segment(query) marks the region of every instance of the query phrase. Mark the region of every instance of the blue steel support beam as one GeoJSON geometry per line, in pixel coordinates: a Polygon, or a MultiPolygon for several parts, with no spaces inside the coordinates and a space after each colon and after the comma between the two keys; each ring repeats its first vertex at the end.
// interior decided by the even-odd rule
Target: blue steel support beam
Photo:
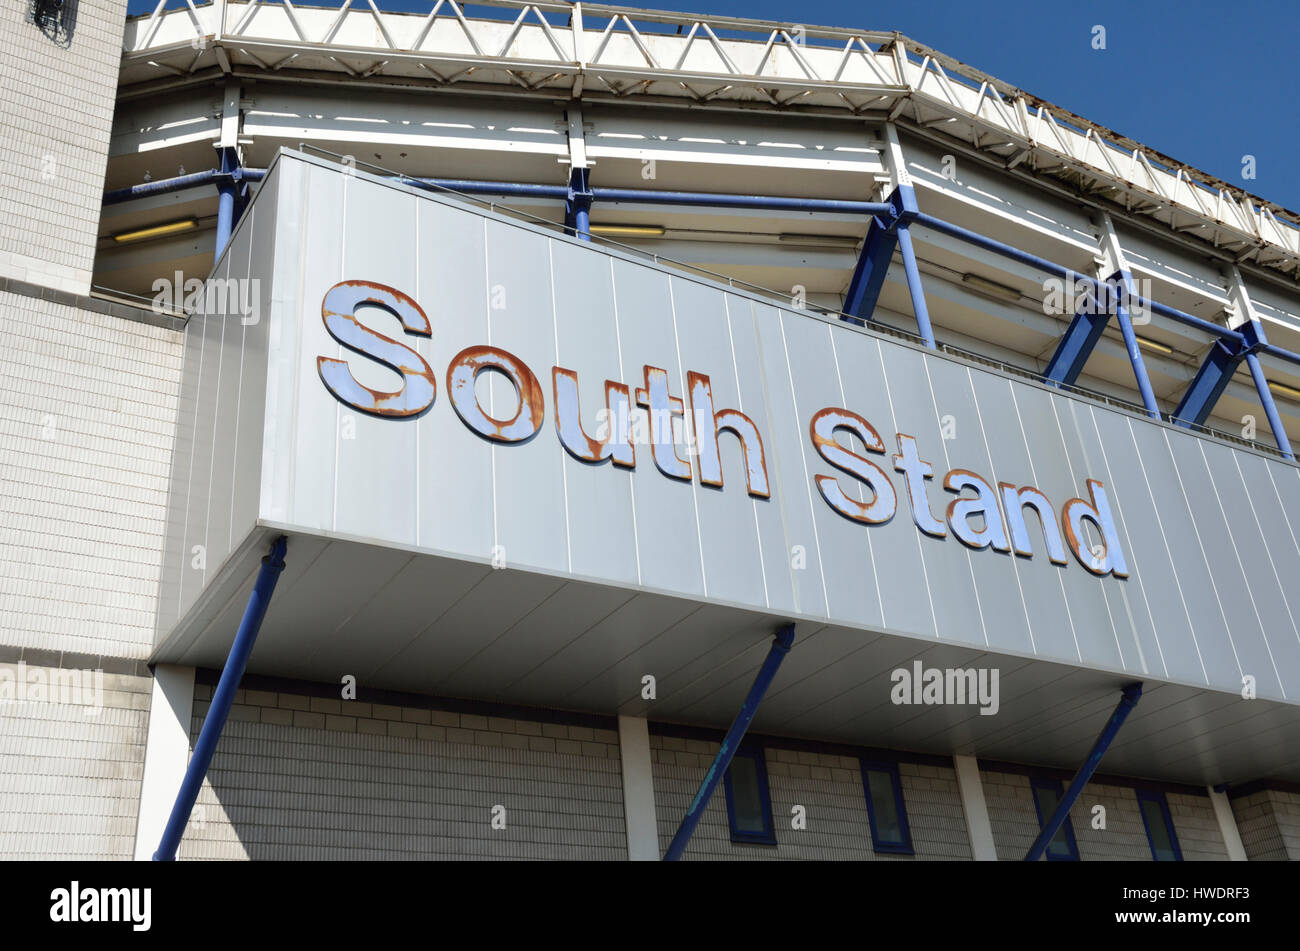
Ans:
{"type": "Polygon", "coordinates": [[[1172,421],[1177,425],[1202,425],[1208,417],[1247,353],[1247,351],[1221,339],[1216,340],[1175,410],[1172,421]]]}
{"type": "Polygon", "coordinates": [[[1123,690],[1121,699],[1097,739],[1088,756],[1059,802],[1055,811],[1046,822],[1025,857],[1025,861],[1038,861],[1061,826],[1080,793],[1091,777],[1131,711],[1137,705],[1142,693],[1141,682],[1127,685],[1123,690]]]}
{"type": "Polygon", "coordinates": [[[1249,368],[1260,402],[1273,433],[1279,451],[1289,460],[1295,458],[1259,359],[1259,353],[1272,351],[1261,323],[1254,318],[1241,325],[1239,332],[1243,341],[1240,346],[1223,340],[1217,342],[1202,364],[1175,412],[1173,422],[1181,426],[1203,425],[1243,360],[1249,368]]]}
{"type": "Polygon", "coordinates": [[[886,277],[889,265],[898,242],[896,230],[877,216],[871,216],[866,237],[845,295],[843,311],[861,322],[870,320],[886,277]]]}
{"type": "Polygon", "coordinates": [[[1085,298],[1078,306],[1072,319],[1043,375],[1047,381],[1074,385],[1088,358],[1101,338],[1109,320],[1109,310],[1104,305],[1109,293],[1094,286],[1089,289],[1085,298]]]}
{"type": "Polygon", "coordinates": [[[936,346],[918,266],[909,231],[909,223],[920,216],[913,186],[901,183],[892,192],[887,206],[888,216],[880,219],[874,217],[846,296],[845,312],[861,321],[870,316],[884,280],[895,242],[900,252],[919,334],[930,349],[936,346]]]}
{"type": "Polygon", "coordinates": [[[202,727],[171,813],[158,847],[153,856],[153,861],[171,861],[175,859],[176,852],[213,756],[283,566],[288,539],[281,535],[272,543],[269,553],[263,557],[260,571],[202,727]]]}
{"type": "Polygon", "coordinates": [[[793,643],[795,625],[787,624],[778,631],[774,638],[770,649],[737,715],[722,742],[720,748],[704,778],[664,857],[663,861],[676,861],[681,857],[695,829],[717,786],[725,774],[750,724],[765,693],[793,643]]]}
{"type": "Polygon", "coordinates": [[[232,175],[241,167],[235,148],[225,147],[220,150],[219,177],[217,181],[218,195],[218,211],[214,252],[214,262],[219,260],[228,243],[236,221],[236,199],[239,188],[232,175]]]}
{"type": "Polygon", "coordinates": [[[591,241],[589,218],[589,213],[593,198],[589,179],[591,171],[587,168],[572,169],[565,208],[565,221],[566,233],[587,241],[591,241]]]}
{"type": "MultiPolygon", "coordinates": [[[[846,293],[843,309],[844,313],[851,315],[860,323],[870,319],[883,286],[894,251],[898,244],[898,225],[907,205],[902,188],[897,188],[891,195],[884,214],[871,216],[867,234],[846,293]]],[[[912,210],[915,210],[915,198],[910,186],[905,186],[910,194],[912,210]]]]}
{"type": "Polygon", "coordinates": [[[228,175],[220,170],[216,169],[138,184],[105,192],[102,201],[105,206],[118,204],[140,198],[170,193],[200,186],[214,184],[229,177],[235,181],[254,182],[261,181],[265,176],[267,170],[241,167],[235,173],[228,175]]]}

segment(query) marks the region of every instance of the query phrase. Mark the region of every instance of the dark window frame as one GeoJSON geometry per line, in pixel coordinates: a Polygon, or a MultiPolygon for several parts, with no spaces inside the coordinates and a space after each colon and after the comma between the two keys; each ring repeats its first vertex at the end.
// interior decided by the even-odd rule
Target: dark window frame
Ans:
{"type": "Polygon", "coordinates": [[[761,832],[742,830],[737,827],[732,775],[730,763],[724,777],[725,794],[731,842],[738,844],[776,845],[770,793],[766,764],[766,750],[761,744],[742,744],[733,756],[732,763],[737,759],[744,758],[754,761],[764,828],[761,832]]]}
{"type": "Polygon", "coordinates": [[[878,853],[911,855],[915,854],[906,805],[902,790],[898,761],[859,757],[859,763],[869,821],[873,850],[878,853]],[[897,811],[896,817],[902,838],[896,842],[883,842],[878,830],[877,806],[873,801],[868,773],[873,771],[887,773],[890,779],[897,811]]]}
{"type": "MultiPolygon", "coordinates": [[[[1064,795],[1063,785],[1059,779],[1043,776],[1030,776],[1031,794],[1038,822],[1038,828],[1041,832],[1051,815],[1043,816],[1035,790],[1052,791],[1056,795],[1058,804],[1064,795]]],[[[1053,855],[1051,851],[1052,844],[1049,840],[1043,856],[1049,861],[1080,861],[1080,856],[1070,817],[1067,812],[1060,828],[1064,831],[1070,855],[1053,855]]]]}
{"type": "Polygon", "coordinates": [[[1139,788],[1135,790],[1139,810],[1153,861],[1162,861],[1157,855],[1157,851],[1145,811],[1142,807],[1143,802],[1149,802],[1157,806],[1160,810],[1174,855],[1173,861],[1184,861],[1165,792],[1157,790],[1139,788]]]}

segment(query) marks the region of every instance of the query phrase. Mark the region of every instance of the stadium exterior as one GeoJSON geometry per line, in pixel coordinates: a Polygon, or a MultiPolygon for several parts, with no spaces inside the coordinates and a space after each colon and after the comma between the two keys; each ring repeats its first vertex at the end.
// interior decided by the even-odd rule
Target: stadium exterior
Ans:
{"type": "Polygon", "coordinates": [[[974,859],[1300,859],[1300,467],[1300,217],[897,35],[575,4],[435,1],[423,13],[222,0],[129,16],[119,0],[5,9],[0,69],[0,428],[0,856],[179,858],[974,859]]]}

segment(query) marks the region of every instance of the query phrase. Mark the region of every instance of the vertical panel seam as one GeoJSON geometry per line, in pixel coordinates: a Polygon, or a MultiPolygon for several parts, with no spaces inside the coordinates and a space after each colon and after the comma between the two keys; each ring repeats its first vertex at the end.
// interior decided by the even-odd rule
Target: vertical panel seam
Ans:
{"type": "MultiPolygon", "coordinates": [[[[941,639],[941,633],[939,628],[923,545],[924,541],[920,538],[918,532],[918,555],[921,565],[924,585],[931,612],[934,635],[937,639],[941,639]]],[[[897,435],[899,431],[899,424],[892,398],[892,391],[889,381],[881,341],[876,340],[877,354],[881,369],[881,374],[884,381],[887,400],[889,404],[893,431],[897,435]]]]}
{"type": "MultiPolygon", "coordinates": [[[[862,532],[866,537],[869,557],[871,564],[876,595],[876,601],[881,617],[881,626],[886,628],[885,604],[881,591],[870,528],[868,527],[862,532]]],[[[826,327],[830,341],[840,399],[840,406],[847,409],[847,401],[835,339],[835,333],[833,328],[829,323],[826,327]]],[[[859,496],[859,501],[866,502],[862,495],[862,487],[859,483],[855,488],[859,496]]]]}
{"type": "MultiPolygon", "coordinates": [[[[993,479],[997,481],[997,473],[983,420],[982,412],[971,369],[967,368],[968,380],[981,434],[993,479]]],[[[1033,624],[1029,611],[1020,574],[1018,556],[1013,552],[1009,552],[1022,603],[1022,608],[1025,614],[1027,629],[1031,642],[1031,650],[1037,655],[1037,647],[1032,628],[1033,624]]],[[[1000,512],[998,518],[1002,517],[1000,512]]]]}
{"type": "MultiPolygon", "coordinates": [[[[1151,611],[1150,602],[1145,589],[1145,583],[1139,570],[1137,554],[1132,543],[1132,536],[1128,528],[1129,523],[1124,515],[1122,506],[1117,496],[1113,503],[1120,516],[1120,520],[1129,557],[1133,563],[1133,571],[1131,577],[1138,582],[1156,643],[1158,653],[1165,677],[1170,676],[1158,634],[1158,629],[1151,611]]],[[[1094,429],[1100,444],[1104,444],[1097,421],[1097,407],[1088,407],[1092,418],[1094,429]]],[[[1115,486],[1109,462],[1109,455],[1103,452],[1103,462],[1109,484],[1115,486]]],[[[1133,624],[1131,607],[1125,592],[1124,599],[1125,607],[1130,616],[1130,623],[1133,624]]],[[[1138,644],[1139,658],[1145,662],[1145,656],[1138,644]]],[[[1134,635],[1137,639],[1136,627],[1134,623],[1134,635]]]]}
{"type": "MultiPolygon", "coordinates": [[[[1199,647],[1199,643],[1177,572],[1173,567],[1174,561],[1158,508],[1153,506],[1153,510],[1171,568],[1171,572],[1183,606],[1188,625],[1207,686],[1209,685],[1208,673],[1199,647]]],[[[1138,445],[1131,418],[1125,420],[1130,432],[1130,437],[1133,444],[1137,461],[1147,487],[1148,496],[1154,500],[1155,496],[1142,457],[1141,449],[1138,445]]]]}
{"type": "MultiPolygon", "coordinates": [[[[668,274],[668,284],[670,311],[674,335],[674,347],[679,378],[679,390],[682,394],[683,418],[683,435],[689,438],[694,432],[692,420],[688,423],[690,398],[685,382],[685,370],[681,355],[677,326],[677,317],[673,285],[674,277],[668,274]]],[[[697,540],[697,552],[700,564],[703,596],[708,597],[707,567],[705,563],[698,503],[698,473],[699,461],[696,457],[691,466],[691,480],[690,485],[697,540]]],[[[671,409],[668,414],[667,422],[670,429],[669,435],[672,440],[672,450],[675,454],[676,439],[671,429],[672,423],[671,409]]],[[[698,443],[698,434],[694,435],[698,443]]]]}
{"type": "MultiPolygon", "coordinates": [[[[987,625],[983,613],[978,582],[975,574],[972,553],[963,546],[959,546],[961,555],[965,558],[972,583],[972,587],[986,647],[991,647],[989,640],[987,625]]],[[[922,364],[925,369],[928,389],[931,395],[931,403],[935,416],[934,420],[940,430],[941,437],[940,441],[944,456],[946,473],[952,469],[946,438],[942,438],[942,423],[939,416],[938,400],[934,390],[929,360],[923,357],[922,364]]]]}
{"type": "Polygon", "coordinates": [[[1167,432],[1161,432],[1170,457],[1177,480],[1189,514],[1189,520],[1192,526],[1212,588],[1214,592],[1226,633],[1238,667],[1239,675],[1244,673],[1222,602],[1214,576],[1214,572],[1209,563],[1204,544],[1201,539],[1194,512],[1191,505],[1167,432]]]}
{"type": "Polygon", "coordinates": [[[1226,531],[1242,576],[1245,590],[1260,629],[1265,648],[1282,692],[1283,700],[1287,698],[1284,684],[1271,649],[1257,603],[1249,586],[1249,576],[1246,571],[1232,529],[1232,524],[1228,517],[1211,468],[1205,453],[1203,440],[1197,439],[1197,445],[1225,524],[1226,531]]]}
{"type": "MultiPolygon", "coordinates": [[[[1040,484],[1036,471],[1033,455],[1020,411],[1013,381],[1009,379],[1006,382],[1011,396],[1026,453],[1034,486],[1039,488],[1040,484]]],[[[1057,578],[1073,640],[1075,644],[1077,656],[1081,659],[1076,630],[1071,611],[1069,595],[1066,589],[1062,573],[1058,570],[1057,578]]]]}
{"type": "MultiPolygon", "coordinates": [[[[809,515],[818,557],[818,571],[823,592],[823,613],[828,621],[831,615],[829,598],[826,582],[823,553],[821,548],[819,534],[816,523],[816,515],[811,490],[811,479],[809,474],[806,454],[801,447],[799,454],[804,473],[804,487],[809,507],[809,515]]],[[[784,329],[784,313],[778,309],[774,310],[782,338],[783,350],[795,419],[796,431],[799,427],[801,418],[798,408],[798,399],[794,377],[790,361],[789,348],[784,329]]]]}

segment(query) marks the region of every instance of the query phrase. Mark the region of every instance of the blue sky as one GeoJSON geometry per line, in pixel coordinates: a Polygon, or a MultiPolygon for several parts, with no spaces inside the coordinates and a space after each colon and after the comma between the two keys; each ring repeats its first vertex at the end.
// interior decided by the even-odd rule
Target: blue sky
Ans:
{"type": "MultiPolygon", "coordinates": [[[[895,30],[1051,102],[1126,135],[1158,151],[1300,213],[1300,58],[1295,50],[1300,31],[1300,5],[1286,0],[1187,0],[1183,2],[1002,0],[994,4],[973,0],[899,0],[893,4],[837,0],[649,0],[649,8],[886,31],[895,30]],[[1093,50],[1093,27],[1106,27],[1106,50],[1093,50]],[[1256,179],[1242,178],[1244,155],[1255,156],[1256,179]]],[[[377,0],[381,9],[429,9],[431,0],[377,0]]],[[[152,9],[155,0],[130,0],[131,13],[152,9]]],[[[315,0],[316,4],[337,6],[340,0],[315,0]]]]}

